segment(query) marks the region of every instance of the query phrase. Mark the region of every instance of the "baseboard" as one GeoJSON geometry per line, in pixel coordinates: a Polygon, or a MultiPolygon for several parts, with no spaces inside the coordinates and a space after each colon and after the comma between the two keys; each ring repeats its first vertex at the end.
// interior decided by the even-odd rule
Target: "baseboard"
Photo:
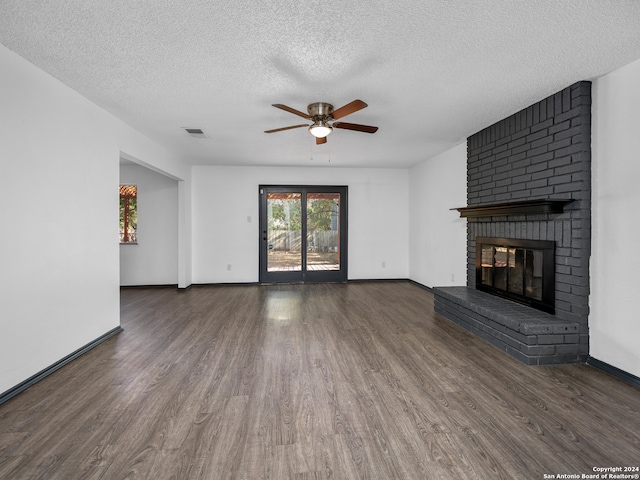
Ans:
{"type": "Polygon", "coordinates": [[[432,292],[432,288],[418,282],[414,280],[407,278],[393,278],[391,279],[349,279],[347,283],[356,283],[379,282],[407,282],[432,292]]]}
{"type": "Polygon", "coordinates": [[[640,378],[632,374],[599,360],[589,356],[586,363],[601,370],[614,376],[622,380],[635,386],[640,387],[640,378]]]}
{"type": "MultiPolygon", "coordinates": [[[[193,287],[229,286],[244,286],[267,285],[272,285],[272,283],[248,282],[227,282],[223,283],[193,283],[185,287],[179,287],[175,284],[142,285],[132,285],[120,286],[120,289],[137,289],[160,288],[176,288],[179,292],[184,292],[189,290],[193,287]]],[[[376,279],[348,279],[345,283],[390,282],[408,282],[432,292],[432,288],[408,278],[378,278],[376,279]]]]}
{"type": "MultiPolygon", "coordinates": [[[[430,287],[425,286],[407,278],[379,278],[377,279],[349,279],[345,282],[328,282],[331,283],[353,283],[394,282],[409,282],[427,289],[431,291],[430,287]]],[[[195,283],[186,288],[197,287],[226,286],[244,286],[267,285],[277,285],[283,283],[271,283],[249,282],[239,282],[235,283],[195,283]]],[[[295,284],[303,284],[303,282],[295,282],[295,284]]]]}
{"type": "Polygon", "coordinates": [[[432,287],[427,286],[416,281],[409,279],[408,281],[413,284],[429,291],[433,291],[432,287]]]}
{"type": "Polygon", "coordinates": [[[165,288],[172,288],[176,289],[180,292],[184,292],[190,289],[192,285],[192,283],[186,287],[179,287],[178,284],[151,284],[149,285],[121,285],[120,288],[121,290],[130,289],[143,289],[160,288],[158,289],[165,288]]]}
{"type": "Polygon", "coordinates": [[[67,356],[24,381],[0,395],[0,405],[1,405],[41,380],[48,376],[95,347],[105,341],[124,330],[118,326],[67,356]]]}
{"type": "Polygon", "coordinates": [[[121,284],[120,289],[138,289],[159,288],[178,288],[178,284],[151,284],[149,285],[122,285],[121,284]]]}
{"type": "Polygon", "coordinates": [[[391,282],[407,282],[411,281],[407,278],[377,278],[375,279],[349,279],[348,278],[347,283],[367,283],[382,282],[386,283],[391,282]]]}

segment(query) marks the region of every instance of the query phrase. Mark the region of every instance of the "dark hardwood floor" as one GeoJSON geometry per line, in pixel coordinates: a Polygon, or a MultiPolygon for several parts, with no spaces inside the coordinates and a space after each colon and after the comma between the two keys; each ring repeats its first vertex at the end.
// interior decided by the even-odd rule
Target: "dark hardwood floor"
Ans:
{"type": "Polygon", "coordinates": [[[0,407],[0,479],[510,479],[543,479],[545,474],[593,474],[593,467],[640,466],[640,390],[589,366],[527,367],[434,313],[431,293],[409,282],[300,285],[194,287],[184,293],[171,289],[124,289],[121,294],[123,331],[0,407]]]}

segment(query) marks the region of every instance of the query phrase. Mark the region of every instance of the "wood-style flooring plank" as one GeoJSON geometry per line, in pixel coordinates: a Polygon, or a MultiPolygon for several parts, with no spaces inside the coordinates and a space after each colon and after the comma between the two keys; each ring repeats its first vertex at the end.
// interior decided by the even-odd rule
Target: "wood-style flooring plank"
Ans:
{"type": "Polygon", "coordinates": [[[587,365],[528,367],[434,313],[432,293],[406,281],[340,284],[194,287],[183,293],[170,289],[123,289],[120,296],[123,331],[0,407],[0,478],[20,479],[316,479],[540,479],[546,474],[590,474],[594,466],[637,466],[640,447],[640,390],[587,365]]]}

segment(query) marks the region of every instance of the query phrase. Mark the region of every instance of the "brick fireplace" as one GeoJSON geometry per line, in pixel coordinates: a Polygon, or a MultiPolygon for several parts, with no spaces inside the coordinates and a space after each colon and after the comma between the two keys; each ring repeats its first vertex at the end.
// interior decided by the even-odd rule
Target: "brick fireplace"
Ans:
{"type": "Polygon", "coordinates": [[[583,362],[587,360],[589,346],[588,327],[589,266],[591,225],[591,83],[583,80],[469,137],[467,143],[467,206],[458,209],[467,220],[467,287],[434,287],[436,311],[474,332],[515,357],[529,364],[550,364],[583,362]],[[476,241],[484,237],[511,239],[516,241],[553,242],[553,308],[546,313],[498,297],[494,300],[487,291],[478,292],[476,241]]]}

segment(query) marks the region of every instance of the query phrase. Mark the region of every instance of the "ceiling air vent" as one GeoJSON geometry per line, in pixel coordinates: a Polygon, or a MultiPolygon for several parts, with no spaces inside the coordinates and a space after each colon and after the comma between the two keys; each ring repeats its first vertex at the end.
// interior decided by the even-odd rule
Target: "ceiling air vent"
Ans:
{"type": "Polygon", "coordinates": [[[194,138],[202,139],[209,138],[201,129],[195,128],[184,128],[184,130],[188,133],[194,138]]]}

